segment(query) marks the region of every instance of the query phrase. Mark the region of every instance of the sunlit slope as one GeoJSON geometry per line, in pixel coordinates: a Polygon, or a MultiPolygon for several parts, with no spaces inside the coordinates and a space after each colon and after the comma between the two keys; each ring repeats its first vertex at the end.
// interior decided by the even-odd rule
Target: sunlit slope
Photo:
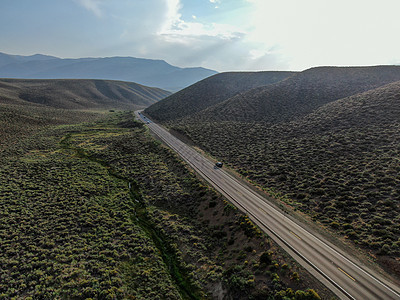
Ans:
{"type": "Polygon", "coordinates": [[[0,79],[0,104],[16,104],[53,107],[52,108],[90,110],[94,109],[98,110],[111,109],[128,109],[143,108],[152,104],[169,95],[169,92],[156,88],[152,88],[129,82],[101,80],[43,80],[9,79],[0,79]]]}
{"type": "Polygon", "coordinates": [[[22,105],[14,105],[0,104],[0,153],[5,149],[18,142],[24,137],[36,133],[46,127],[67,124],[71,124],[92,121],[94,121],[102,117],[102,114],[93,112],[59,109],[44,106],[22,105]]]}
{"type": "Polygon", "coordinates": [[[93,112],[114,109],[132,110],[145,107],[170,94],[170,93],[160,89],[147,87],[133,83],[126,82],[95,80],[36,80],[14,79],[0,79],[0,151],[17,141],[15,137],[22,137],[34,133],[47,126],[65,124],[70,124],[91,121],[101,116],[93,112]]]}
{"type": "Polygon", "coordinates": [[[146,112],[154,118],[160,121],[170,121],[189,116],[206,108],[219,103],[233,96],[256,87],[265,86],[281,81],[295,74],[294,72],[228,72],[226,73],[221,73],[205,79],[187,88],[176,93],[146,109],[146,112]]]}
{"type": "Polygon", "coordinates": [[[269,86],[256,88],[237,95],[206,110],[200,113],[196,118],[203,121],[238,121],[245,122],[262,121],[270,123],[274,123],[291,120],[305,115],[322,106],[330,102],[362,92],[373,89],[386,84],[400,80],[400,66],[376,66],[374,67],[322,67],[314,68],[304,71],[276,84],[269,86]]]}

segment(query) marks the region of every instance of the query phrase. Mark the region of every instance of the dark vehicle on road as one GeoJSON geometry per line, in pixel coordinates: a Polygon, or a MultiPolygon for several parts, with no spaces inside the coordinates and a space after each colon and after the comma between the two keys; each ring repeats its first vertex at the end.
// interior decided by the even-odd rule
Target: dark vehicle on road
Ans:
{"type": "Polygon", "coordinates": [[[222,162],[216,162],[215,166],[219,168],[222,168],[223,164],[222,162]]]}

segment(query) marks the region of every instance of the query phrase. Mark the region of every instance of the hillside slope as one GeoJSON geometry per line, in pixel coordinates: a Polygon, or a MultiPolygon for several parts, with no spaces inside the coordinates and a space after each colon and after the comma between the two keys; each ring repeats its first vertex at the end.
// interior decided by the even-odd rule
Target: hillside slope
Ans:
{"type": "Polygon", "coordinates": [[[99,110],[110,109],[133,109],[146,107],[169,95],[169,92],[155,88],[151,88],[134,83],[126,82],[95,80],[40,80],[0,79],[0,103],[5,104],[13,104],[43,106],[65,109],[95,109],[99,110]]]}
{"type": "Polygon", "coordinates": [[[51,79],[96,79],[126,81],[134,82],[149,86],[161,88],[166,90],[175,91],[179,90],[209,76],[216,74],[216,71],[203,68],[181,68],[173,66],[162,60],[143,59],[132,57],[79,58],[80,59],[63,59],[55,57],[42,55],[25,56],[11,55],[0,53],[0,77],[5,78],[51,79]]]}
{"type": "Polygon", "coordinates": [[[303,116],[324,105],[332,101],[347,97],[362,92],[373,89],[386,84],[400,80],[400,66],[377,66],[373,67],[322,67],[314,68],[304,71],[276,84],[269,86],[256,88],[233,97],[210,108],[199,114],[196,121],[202,120],[207,121],[239,121],[243,122],[264,121],[270,123],[289,121],[295,118],[303,116]]]}
{"type": "Polygon", "coordinates": [[[146,112],[154,118],[160,121],[169,121],[174,120],[191,115],[204,109],[219,103],[235,95],[253,88],[272,84],[280,81],[292,76],[296,72],[227,72],[215,75],[205,79],[174,94],[154,105],[146,109],[146,112]]]}
{"type": "Polygon", "coordinates": [[[91,80],[32,80],[10,79],[0,79],[0,153],[17,141],[15,137],[21,138],[34,133],[48,126],[64,124],[71,124],[95,120],[102,117],[101,111],[113,109],[131,110],[145,107],[171,94],[161,89],[145,87],[134,83],[113,81],[91,80]]]}
{"type": "Polygon", "coordinates": [[[66,124],[72,124],[93,121],[97,120],[103,117],[101,113],[95,113],[95,112],[71,110],[57,109],[49,107],[29,105],[14,105],[0,104],[0,157],[2,152],[9,148],[14,144],[19,142],[23,137],[32,135],[47,127],[66,124]]]}
{"type": "Polygon", "coordinates": [[[328,228],[335,230],[354,245],[359,245],[377,256],[377,260],[392,273],[400,277],[400,263],[394,259],[400,255],[400,196],[398,188],[400,184],[400,80],[379,88],[328,103],[304,117],[288,122],[284,122],[272,125],[264,122],[239,122],[231,121],[182,123],[172,128],[185,133],[195,143],[218,159],[223,161],[276,197],[291,207],[304,213],[328,228]]]}

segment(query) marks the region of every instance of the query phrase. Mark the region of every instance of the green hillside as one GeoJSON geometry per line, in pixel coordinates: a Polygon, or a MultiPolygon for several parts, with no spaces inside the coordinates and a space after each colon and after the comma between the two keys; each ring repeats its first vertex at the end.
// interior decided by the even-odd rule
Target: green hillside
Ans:
{"type": "Polygon", "coordinates": [[[87,121],[93,121],[102,117],[100,113],[81,111],[77,111],[58,109],[29,105],[8,105],[0,103],[0,153],[14,144],[20,141],[23,137],[34,134],[43,129],[50,126],[79,123],[87,121]]]}
{"type": "Polygon", "coordinates": [[[114,109],[125,109],[130,110],[147,107],[171,93],[155,88],[151,88],[128,82],[93,80],[38,80],[0,79],[0,152],[8,147],[22,137],[34,133],[43,128],[56,125],[80,123],[86,121],[92,121],[101,117],[102,111],[114,109]]]}
{"type": "Polygon", "coordinates": [[[192,115],[197,112],[219,103],[235,95],[256,87],[265,86],[278,82],[292,76],[296,72],[227,72],[215,75],[205,79],[195,84],[168,97],[146,109],[146,113],[150,115],[155,119],[161,121],[169,121],[192,115]]]}

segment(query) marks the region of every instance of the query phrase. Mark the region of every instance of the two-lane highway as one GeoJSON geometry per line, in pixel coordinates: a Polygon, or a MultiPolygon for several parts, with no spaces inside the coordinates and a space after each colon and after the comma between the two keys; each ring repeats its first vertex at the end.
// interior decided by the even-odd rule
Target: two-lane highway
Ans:
{"type": "Polygon", "coordinates": [[[222,169],[214,168],[214,163],[172,135],[168,131],[136,112],[136,117],[146,123],[150,130],[174,150],[212,185],[240,209],[246,213],[253,221],[303,266],[336,294],[339,298],[344,299],[370,300],[375,299],[400,299],[400,288],[384,279],[377,273],[359,264],[355,259],[341,251],[327,241],[299,225],[271,204],[267,200],[250,189],[244,183],[230,175],[222,169]]]}

